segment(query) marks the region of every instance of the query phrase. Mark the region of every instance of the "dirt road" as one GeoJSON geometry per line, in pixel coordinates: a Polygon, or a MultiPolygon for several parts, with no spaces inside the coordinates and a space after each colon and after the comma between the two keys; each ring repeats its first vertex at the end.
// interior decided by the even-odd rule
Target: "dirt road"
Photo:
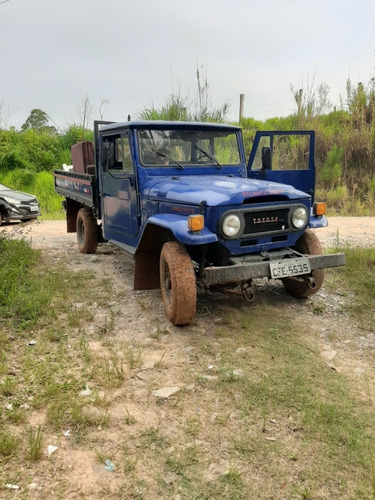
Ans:
{"type": "MultiPolygon", "coordinates": [[[[134,377],[130,378],[122,389],[117,390],[111,413],[110,437],[113,443],[122,442],[125,411],[134,418],[134,433],[140,435],[144,425],[155,425],[154,407],[150,405],[150,394],[153,389],[179,387],[184,372],[191,369],[196,360],[205,354],[192,346],[195,338],[206,338],[213,329],[222,325],[228,337],[232,334],[230,324],[224,316],[230,314],[231,308],[244,307],[243,297],[199,292],[196,320],[188,327],[175,327],[165,317],[159,290],[133,291],[133,277],[134,267],[132,257],[108,244],[101,245],[95,255],[81,254],[78,249],[75,234],[66,234],[66,221],[43,221],[30,223],[0,226],[0,234],[31,241],[32,246],[42,250],[42,257],[48,258],[48,265],[53,266],[60,263],[75,271],[90,271],[96,276],[102,276],[111,279],[112,301],[99,305],[95,303],[88,305],[94,312],[93,319],[86,330],[90,351],[103,353],[105,342],[124,342],[142,350],[142,364],[134,377]],[[156,365],[167,358],[168,369],[156,369],[156,365]],[[107,332],[102,342],[98,338],[97,331],[107,332]]],[[[261,280],[253,285],[256,293],[252,308],[263,302],[276,304],[281,316],[293,319],[293,324],[299,324],[298,334],[303,342],[324,359],[331,368],[349,376],[358,392],[364,387],[370,387],[374,380],[375,353],[375,330],[365,330],[355,323],[346,312],[345,305],[350,299],[350,293],[328,292],[323,288],[313,297],[301,301],[287,295],[281,283],[261,280]]],[[[78,446],[69,447],[62,436],[57,457],[68,472],[69,494],[66,498],[97,498],[98,487],[103,479],[92,452],[78,446]]],[[[369,218],[331,218],[329,228],[317,230],[324,247],[330,247],[352,245],[375,246],[375,217],[369,218]]],[[[38,477],[47,497],[42,492],[28,498],[49,498],[49,482],[57,484],[54,479],[38,477]]],[[[93,443],[103,442],[102,430],[95,430],[90,438],[93,443]]],[[[160,407],[160,411],[165,413],[164,407],[160,407]]]]}
{"type": "MultiPolygon", "coordinates": [[[[351,245],[368,246],[375,246],[375,217],[330,217],[328,228],[321,228],[316,231],[325,248],[331,247],[351,245]]],[[[39,221],[21,225],[15,224],[9,224],[0,227],[0,232],[7,234],[24,237],[30,240],[35,248],[42,248],[54,251],[76,247],[76,233],[66,233],[66,223],[63,219],[58,221],[39,221]]]]}
{"type": "MultiPolygon", "coordinates": [[[[39,221],[30,223],[6,225],[0,227],[0,232],[16,238],[24,238],[31,241],[32,246],[45,252],[57,262],[61,261],[74,270],[91,270],[95,275],[104,276],[112,280],[114,297],[118,293],[124,297],[116,327],[121,335],[129,335],[133,338],[141,338],[154,329],[167,330],[179,337],[181,329],[172,325],[165,316],[159,290],[133,291],[133,274],[134,268],[132,256],[108,244],[100,245],[95,255],[81,254],[78,250],[75,233],[66,234],[66,221],[61,221],[39,221]],[[124,333],[123,322],[130,325],[129,330],[124,333]]],[[[351,297],[343,297],[339,290],[335,293],[327,293],[323,287],[317,294],[305,301],[294,299],[286,294],[281,283],[261,280],[253,285],[256,293],[254,305],[259,300],[276,301],[285,313],[300,317],[302,331],[304,323],[314,326],[323,357],[329,352],[329,362],[335,369],[347,372],[355,376],[360,372],[372,373],[374,364],[375,333],[361,331],[357,325],[351,323],[343,312],[346,302],[351,297]],[[316,308],[324,305],[324,314],[316,315],[316,308]],[[335,331],[340,331],[340,335],[333,335],[335,331]]],[[[375,246],[375,217],[334,217],[329,219],[329,227],[316,230],[325,248],[356,246],[375,246]]],[[[197,317],[194,325],[182,328],[185,332],[208,331],[212,322],[219,321],[217,304],[228,302],[228,297],[217,294],[208,297],[202,293],[198,299],[197,317]]],[[[107,311],[103,311],[101,316],[105,317],[107,311]]]]}

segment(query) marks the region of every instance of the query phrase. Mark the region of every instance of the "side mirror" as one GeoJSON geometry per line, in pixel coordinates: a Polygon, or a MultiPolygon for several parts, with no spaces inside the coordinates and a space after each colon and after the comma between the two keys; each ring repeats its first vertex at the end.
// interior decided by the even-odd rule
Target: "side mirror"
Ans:
{"type": "Polygon", "coordinates": [[[107,170],[108,169],[112,168],[114,164],[114,144],[111,142],[105,141],[107,142],[103,142],[102,148],[101,161],[103,168],[107,170]]]}
{"type": "Polygon", "coordinates": [[[261,170],[261,174],[264,178],[266,171],[272,169],[271,149],[270,147],[262,147],[261,154],[262,166],[261,170]]]}
{"type": "Polygon", "coordinates": [[[271,148],[269,147],[262,147],[261,154],[262,158],[262,169],[266,169],[268,170],[272,168],[271,161],[271,148]]]}

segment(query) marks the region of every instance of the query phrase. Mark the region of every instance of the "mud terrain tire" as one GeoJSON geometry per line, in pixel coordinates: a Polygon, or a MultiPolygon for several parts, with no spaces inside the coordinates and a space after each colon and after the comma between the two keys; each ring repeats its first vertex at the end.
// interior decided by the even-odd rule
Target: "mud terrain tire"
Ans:
{"type": "Polygon", "coordinates": [[[177,242],[168,242],[163,245],[160,257],[160,284],[162,297],[166,314],[172,323],[176,325],[183,325],[191,323],[195,315],[196,309],[196,285],[194,268],[190,257],[185,247],[181,244],[177,242]]]}
{"type": "Polygon", "coordinates": [[[97,222],[93,215],[91,209],[84,207],[86,208],[81,208],[78,212],[76,225],[78,246],[81,253],[91,254],[95,253],[98,245],[98,231],[97,222]]]}
{"type": "MultiPolygon", "coordinates": [[[[286,278],[282,280],[286,291],[295,298],[305,298],[313,295],[319,291],[323,283],[325,274],[323,269],[311,271],[316,283],[316,287],[312,289],[304,282],[297,281],[290,278],[286,278]]],[[[323,255],[323,249],[319,239],[312,230],[307,229],[303,235],[296,241],[295,249],[302,254],[315,255],[323,255]]]]}

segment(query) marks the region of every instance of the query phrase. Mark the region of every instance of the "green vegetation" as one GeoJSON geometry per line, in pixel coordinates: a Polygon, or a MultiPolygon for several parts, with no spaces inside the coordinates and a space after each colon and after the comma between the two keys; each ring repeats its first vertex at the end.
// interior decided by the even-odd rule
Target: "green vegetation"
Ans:
{"type": "Polygon", "coordinates": [[[84,136],[82,129],[76,125],[70,126],[64,133],[60,134],[52,127],[38,125],[32,119],[20,132],[13,129],[7,130],[0,130],[0,182],[10,187],[36,195],[42,207],[42,218],[63,218],[64,214],[61,205],[61,197],[55,193],[52,172],[56,169],[61,169],[64,163],[71,164],[70,147],[81,140],[83,136],[88,140],[92,139],[93,135],[92,131],[86,131],[84,136]],[[35,124],[35,129],[30,125],[35,124]]]}
{"type": "Polygon", "coordinates": [[[372,330],[373,326],[373,308],[372,304],[375,296],[375,248],[353,248],[349,246],[344,249],[347,265],[337,270],[333,286],[338,290],[341,286],[347,294],[354,295],[354,300],[349,302],[347,307],[353,317],[356,318],[356,322],[363,328],[372,330]],[[350,289],[347,285],[350,284],[350,289]]]}
{"type": "MultiPolygon", "coordinates": [[[[53,476],[54,496],[64,498],[79,491],[79,476],[111,462],[116,466],[104,482],[95,483],[95,495],[105,498],[160,498],[231,499],[266,498],[375,499],[374,439],[375,429],[373,381],[348,377],[332,369],[320,356],[314,317],[324,317],[326,310],[319,302],[290,300],[294,310],[269,298],[262,304],[262,293],[252,307],[236,298],[214,301],[210,295],[200,294],[198,324],[183,329],[173,328],[172,335],[155,311],[156,294],[145,292],[130,304],[144,316],[144,310],[150,311],[143,321],[144,332],[127,326],[128,314],[112,297],[122,300],[115,284],[86,272],[68,270],[62,257],[58,260],[30,248],[26,242],[1,238],[0,243],[1,294],[0,308],[0,490],[7,484],[17,484],[26,499],[29,483],[38,483],[46,495],[53,476]],[[172,384],[181,388],[173,397],[163,399],[152,396],[153,390],[172,384]],[[46,452],[49,444],[60,448],[50,458],[46,452]]],[[[373,249],[347,248],[348,266],[327,273],[326,289],[333,292],[338,289],[346,305],[332,324],[332,334],[341,335],[340,322],[368,332],[373,330],[371,313],[375,307],[375,254],[373,249]]]]}
{"type": "MultiPolygon", "coordinates": [[[[241,120],[246,153],[249,154],[255,130],[316,130],[317,199],[328,202],[329,215],[373,215],[375,211],[375,82],[373,78],[366,86],[362,84],[355,85],[348,79],[345,101],[341,109],[331,110],[327,97],[328,87],[321,83],[314,92],[310,87],[305,93],[306,97],[302,99],[302,94],[293,90],[297,105],[297,113],[283,118],[272,118],[262,122],[249,117],[241,120]]],[[[61,133],[48,123],[49,118],[42,110],[34,109],[20,130],[0,130],[0,182],[36,195],[40,201],[44,218],[56,218],[63,217],[60,197],[54,192],[52,171],[61,167],[63,163],[70,164],[70,147],[79,140],[92,140],[92,132],[74,124],[61,133]]],[[[217,109],[210,105],[207,80],[202,69],[197,69],[198,92],[195,101],[190,102],[178,94],[171,94],[159,110],[152,105],[140,113],[141,119],[190,120],[224,122],[229,108],[227,104],[217,109]]]]}

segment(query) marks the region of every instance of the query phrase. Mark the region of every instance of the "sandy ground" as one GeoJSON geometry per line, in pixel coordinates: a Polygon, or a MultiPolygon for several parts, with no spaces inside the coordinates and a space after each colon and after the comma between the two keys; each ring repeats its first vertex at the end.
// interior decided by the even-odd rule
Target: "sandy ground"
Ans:
{"type": "MultiPolygon", "coordinates": [[[[320,239],[324,247],[347,246],[347,245],[360,246],[375,246],[375,217],[330,217],[328,227],[317,229],[316,232],[320,239]]],[[[30,240],[35,248],[39,248],[61,250],[65,247],[70,247],[76,244],[76,233],[66,233],[66,223],[63,219],[58,221],[37,221],[24,224],[8,224],[0,227],[0,233],[10,234],[24,237],[30,240]]]]}

